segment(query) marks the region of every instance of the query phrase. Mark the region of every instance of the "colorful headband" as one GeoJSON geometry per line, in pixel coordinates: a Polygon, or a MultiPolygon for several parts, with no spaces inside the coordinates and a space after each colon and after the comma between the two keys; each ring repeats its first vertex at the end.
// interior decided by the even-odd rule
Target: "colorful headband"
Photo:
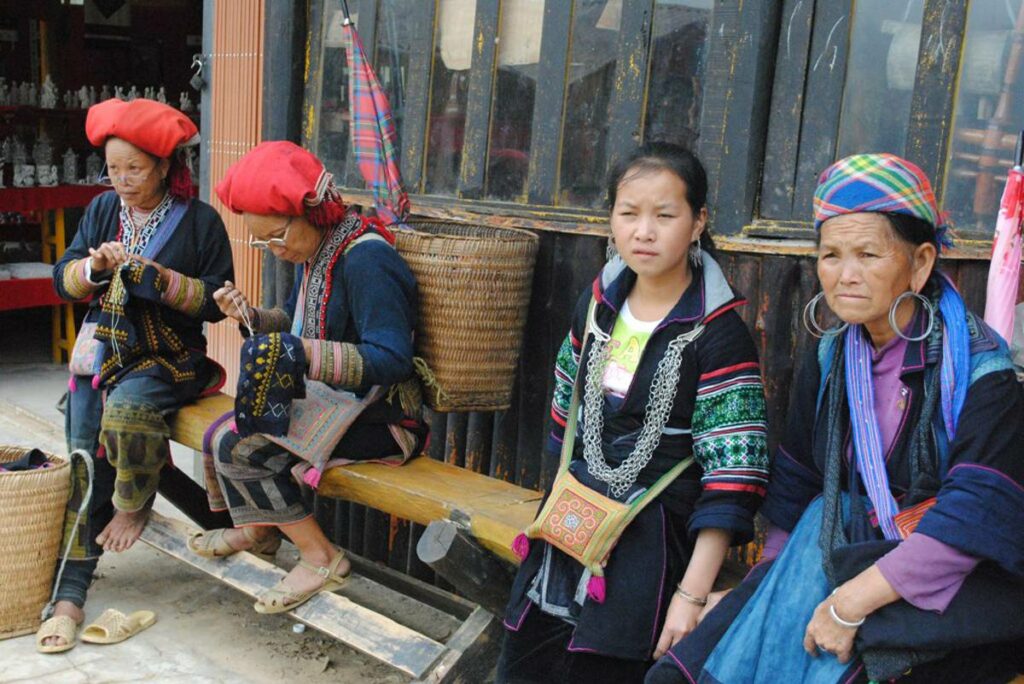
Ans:
{"type": "Polygon", "coordinates": [[[881,153],[852,155],[835,162],[821,174],[814,196],[814,226],[817,231],[824,221],[835,216],[861,212],[894,213],[909,215],[926,221],[935,228],[936,242],[940,247],[952,247],[953,243],[948,234],[945,216],[939,211],[932,186],[924,172],[916,165],[892,154],[881,153]]]}

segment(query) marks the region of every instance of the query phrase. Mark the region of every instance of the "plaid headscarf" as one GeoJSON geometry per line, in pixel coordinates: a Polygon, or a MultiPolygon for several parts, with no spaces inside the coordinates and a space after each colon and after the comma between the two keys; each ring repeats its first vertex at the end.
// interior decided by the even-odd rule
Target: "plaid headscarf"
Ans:
{"type": "Polygon", "coordinates": [[[945,216],[939,211],[930,181],[918,166],[892,154],[875,153],[849,156],[834,163],[821,174],[813,201],[815,230],[819,229],[824,221],[834,216],[862,212],[895,213],[916,217],[930,223],[936,230],[935,242],[939,246],[952,247],[952,240],[948,237],[945,216]]]}

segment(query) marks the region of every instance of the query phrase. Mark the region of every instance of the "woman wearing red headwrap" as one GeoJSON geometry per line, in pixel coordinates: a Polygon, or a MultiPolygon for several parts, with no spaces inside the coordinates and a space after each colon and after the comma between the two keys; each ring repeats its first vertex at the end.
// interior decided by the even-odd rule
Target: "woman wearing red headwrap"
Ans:
{"type": "Polygon", "coordinates": [[[295,288],[285,310],[254,308],[230,281],[214,294],[223,312],[239,321],[253,337],[244,344],[242,353],[289,346],[297,353],[279,357],[284,366],[258,355],[253,363],[243,362],[233,423],[225,417],[208,431],[209,454],[217,475],[208,481],[212,507],[228,507],[237,528],[199,533],[188,542],[194,553],[218,558],[244,549],[272,555],[278,545],[278,528],[296,544],[303,559],[277,586],[263,594],[254,607],[261,614],[288,611],[322,590],[338,587],[350,570],[349,560],[329,542],[305,506],[295,475],[315,488],[324,469],[353,460],[402,461],[422,447],[427,431],[419,418],[420,398],[413,368],[413,337],[417,308],[416,283],[408,267],[392,246],[394,238],[377,219],[369,219],[344,205],[325,168],[315,156],[290,142],[261,143],[230,169],[215,191],[228,208],[242,215],[251,234],[249,245],[299,266],[295,288]],[[328,445],[318,450],[280,446],[265,425],[300,420],[315,426],[328,445]],[[283,410],[303,385],[307,396],[327,389],[331,407],[320,414],[307,406],[301,419],[283,410]],[[268,402],[263,388],[246,401],[246,388],[268,382],[267,366],[274,368],[274,378],[290,374],[288,382],[269,387],[282,393],[268,402]],[[256,429],[249,421],[263,418],[256,429]],[[276,410],[258,410],[257,404],[276,410]]]}
{"type": "MultiPolygon", "coordinates": [[[[89,142],[103,148],[112,191],[96,197],[87,208],[71,245],[54,268],[54,288],[69,302],[92,297],[72,358],[65,426],[69,450],[83,449],[95,458],[91,503],[74,537],[70,560],[58,581],[55,614],[37,633],[41,652],[58,652],[72,648],[93,571],[103,551],[126,551],[139,537],[159,480],[159,472],[169,458],[167,415],[196,397],[223,375],[207,357],[203,323],[223,319],[212,293],[233,275],[231,251],[223,222],[211,206],[195,199],[190,173],[181,149],[198,141],[197,128],[184,114],[166,105],[142,98],[129,102],[113,99],[91,107],[85,120],[89,142]]],[[[74,529],[75,509],[88,487],[88,476],[83,467],[75,476],[76,490],[66,529],[74,529]]]]}

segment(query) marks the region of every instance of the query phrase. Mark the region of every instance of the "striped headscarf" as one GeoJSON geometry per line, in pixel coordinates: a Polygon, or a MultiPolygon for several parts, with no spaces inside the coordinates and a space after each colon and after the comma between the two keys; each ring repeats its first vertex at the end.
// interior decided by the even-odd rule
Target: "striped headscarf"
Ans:
{"type": "Polygon", "coordinates": [[[815,230],[819,229],[824,221],[835,216],[861,212],[894,213],[909,215],[924,220],[936,228],[935,242],[940,247],[952,247],[952,241],[947,235],[945,216],[939,211],[931,183],[922,170],[912,163],[889,153],[854,154],[835,162],[821,174],[813,201],[815,230]]]}

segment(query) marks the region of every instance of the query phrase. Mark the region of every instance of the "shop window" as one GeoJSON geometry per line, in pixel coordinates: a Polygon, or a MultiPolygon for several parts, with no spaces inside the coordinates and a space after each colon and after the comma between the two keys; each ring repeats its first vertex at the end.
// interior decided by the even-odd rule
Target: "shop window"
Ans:
{"type": "MultiPolygon", "coordinates": [[[[924,5],[922,0],[895,3],[890,0],[858,0],[850,29],[850,47],[841,108],[837,158],[858,153],[883,151],[897,153],[903,150],[906,141],[918,60],[924,5]]],[[[817,57],[819,69],[822,62],[832,59],[832,55],[827,51],[817,57]]]]}
{"type": "Polygon", "coordinates": [[[963,235],[987,238],[993,233],[1007,170],[1011,166],[1017,134],[1024,124],[1024,50],[1014,48],[1014,42],[1024,40],[1024,3],[1020,0],[973,0],[970,4],[950,144],[943,204],[956,230],[963,235]]]}
{"type": "MultiPolygon", "coordinates": [[[[721,160],[729,126],[748,127],[734,103],[751,101],[766,47],[745,52],[741,61],[729,46],[768,33],[779,11],[756,5],[717,14],[715,0],[348,0],[357,27],[392,106],[404,179],[412,195],[457,199],[461,201],[514,202],[535,207],[559,207],[567,217],[601,211],[609,167],[644,140],[672,141],[721,160]],[[718,78],[709,79],[710,68],[717,64],[718,78]]],[[[341,30],[341,0],[321,0],[312,4],[313,37],[307,94],[306,140],[345,186],[357,191],[363,185],[348,153],[350,120],[347,68],[341,30]]],[[[771,89],[759,87],[756,96],[766,101],[771,89]]],[[[744,162],[741,171],[756,173],[756,164],[744,162]]]]}

